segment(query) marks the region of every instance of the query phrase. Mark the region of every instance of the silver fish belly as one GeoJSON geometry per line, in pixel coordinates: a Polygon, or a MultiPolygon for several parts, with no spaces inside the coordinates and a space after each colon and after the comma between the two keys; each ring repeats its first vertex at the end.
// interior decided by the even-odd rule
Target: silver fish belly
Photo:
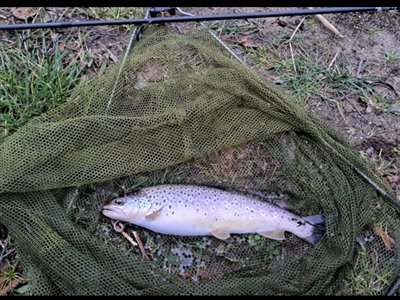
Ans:
{"type": "Polygon", "coordinates": [[[108,217],[138,225],[159,233],[184,236],[200,236],[211,235],[221,239],[227,239],[232,234],[256,233],[277,240],[285,239],[285,230],[311,243],[316,243],[324,233],[324,228],[320,225],[323,219],[319,216],[312,216],[303,218],[276,206],[251,197],[225,191],[220,189],[202,186],[184,185],[159,185],[145,188],[135,194],[115,199],[103,208],[103,214],[108,217]]]}

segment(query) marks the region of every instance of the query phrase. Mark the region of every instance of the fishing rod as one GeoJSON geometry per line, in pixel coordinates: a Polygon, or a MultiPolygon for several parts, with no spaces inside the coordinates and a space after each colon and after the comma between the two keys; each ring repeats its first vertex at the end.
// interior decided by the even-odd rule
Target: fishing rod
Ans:
{"type": "MultiPolygon", "coordinates": [[[[123,25],[130,24],[135,25],[173,23],[184,22],[195,22],[219,20],[246,19],[292,16],[326,14],[340,13],[363,12],[379,12],[398,9],[400,7],[336,7],[334,8],[300,9],[295,9],[275,11],[252,13],[226,14],[195,16],[183,16],[179,17],[175,16],[165,17],[156,17],[136,19],[99,20],[89,21],[67,21],[43,23],[15,24],[0,25],[0,30],[19,30],[45,28],[60,28],[73,27],[92,26],[115,25],[123,25]]],[[[174,7],[162,8],[163,9],[169,9],[171,15],[174,14],[174,7]]],[[[153,9],[152,16],[154,13],[153,9]]]]}

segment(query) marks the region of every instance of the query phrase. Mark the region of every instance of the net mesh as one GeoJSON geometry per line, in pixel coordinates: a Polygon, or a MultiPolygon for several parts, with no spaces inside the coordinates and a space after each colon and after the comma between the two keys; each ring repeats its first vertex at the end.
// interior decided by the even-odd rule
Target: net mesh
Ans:
{"type": "Polygon", "coordinates": [[[390,191],[369,165],[334,131],[294,102],[278,88],[262,79],[259,75],[230,58],[208,33],[201,30],[191,35],[175,34],[162,26],[146,29],[144,37],[129,56],[117,84],[115,96],[110,97],[120,65],[113,66],[77,87],[67,103],[34,119],[0,145],[0,217],[20,246],[26,271],[31,281],[31,294],[99,295],[104,294],[244,294],[283,295],[352,293],[350,275],[357,276],[365,272],[360,263],[373,265],[377,276],[385,277],[379,292],[387,288],[399,272],[399,220],[396,210],[385,202],[367,182],[357,175],[343,157],[386,189],[390,191]],[[284,201],[289,209],[299,215],[324,214],[328,232],[318,244],[310,245],[289,233],[285,241],[275,241],[256,235],[235,235],[229,243],[209,237],[177,237],[159,234],[129,225],[126,231],[138,230],[152,261],[143,261],[139,250],[113,230],[109,220],[100,214],[102,206],[118,194],[161,183],[185,183],[214,186],[248,193],[257,192],[261,200],[273,203],[284,201]],[[395,240],[390,248],[373,229],[379,226],[395,240]]]}

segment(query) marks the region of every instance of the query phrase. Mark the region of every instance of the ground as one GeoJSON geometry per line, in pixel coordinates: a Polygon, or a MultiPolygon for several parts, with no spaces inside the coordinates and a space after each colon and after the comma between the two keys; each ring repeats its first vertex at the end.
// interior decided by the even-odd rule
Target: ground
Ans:
{"type": "MultiPolygon", "coordinates": [[[[313,16],[282,17],[265,19],[214,21],[207,23],[248,65],[270,81],[282,87],[296,101],[302,104],[337,130],[366,158],[374,162],[378,173],[389,183],[398,197],[400,197],[400,95],[400,15],[397,11],[376,13],[353,13],[324,15],[344,37],[337,36],[325,27],[313,16]]],[[[66,101],[73,87],[81,81],[93,76],[108,65],[116,63],[123,53],[130,35],[130,26],[105,27],[89,27],[0,32],[0,143],[30,119],[49,109],[66,101]],[[30,71],[24,69],[25,64],[31,66],[30,71]]],[[[28,22],[136,17],[143,16],[145,9],[141,8],[33,8],[25,11],[17,8],[1,8],[0,13],[0,24],[28,22]]],[[[11,242],[4,246],[0,266],[2,281],[0,293],[7,294],[24,293],[16,252],[11,242]]],[[[195,15],[284,9],[288,8],[241,8],[186,8],[195,15]]],[[[170,25],[185,33],[196,29],[193,23],[170,25]]],[[[2,240],[4,245],[8,240],[6,236],[2,240]]]]}

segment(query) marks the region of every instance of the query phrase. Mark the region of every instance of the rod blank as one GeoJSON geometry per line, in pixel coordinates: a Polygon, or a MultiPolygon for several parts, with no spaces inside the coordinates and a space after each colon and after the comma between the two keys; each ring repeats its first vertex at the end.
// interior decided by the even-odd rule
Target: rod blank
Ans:
{"type": "Polygon", "coordinates": [[[397,7],[337,7],[335,8],[305,9],[289,10],[265,12],[253,13],[231,14],[207,15],[202,16],[162,17],[135,19],[102,20],[86,21],[68,21],[45,23],[15,24],[0,25],[0,30],[21,30],[28,29],[51,28],[81,27],[83,26],[124,25],[129,24],[134,25],[172,23],[183,22],[194,22],[218,20],[245,19],[256,18],[281,17],[286,16],[306,15],[325,14],[339,13],[362,12],[376,12],[397,9],[397,7]]]}

